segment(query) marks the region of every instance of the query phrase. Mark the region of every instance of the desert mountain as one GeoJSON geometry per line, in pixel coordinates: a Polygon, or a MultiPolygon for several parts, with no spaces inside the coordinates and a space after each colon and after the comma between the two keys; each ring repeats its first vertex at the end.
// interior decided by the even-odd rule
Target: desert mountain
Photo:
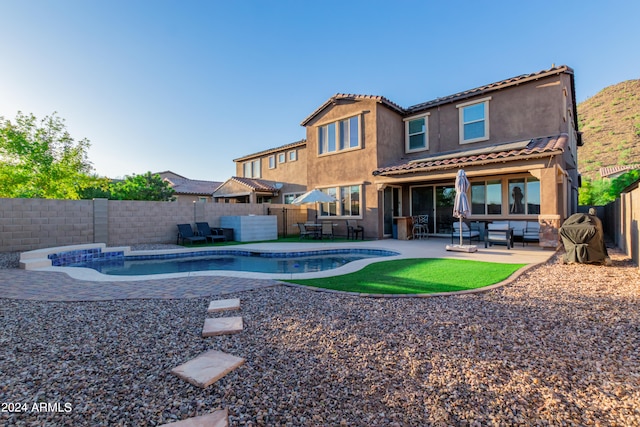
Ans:
{"type": "Polygon", "coordinates": [[[581,103],[577,107],[579,123],[579,128],[583,133],[584,146],[580,147],[578,151],[578,170],[584,176],[592,179],[600,177],[599,168],[640,163],[640,79],[624,81],[608,87],[581,103]]]}

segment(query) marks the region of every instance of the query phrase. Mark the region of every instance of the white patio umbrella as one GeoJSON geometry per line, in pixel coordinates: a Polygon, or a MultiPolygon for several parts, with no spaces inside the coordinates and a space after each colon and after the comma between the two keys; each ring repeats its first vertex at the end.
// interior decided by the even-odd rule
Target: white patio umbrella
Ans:
{"type": "Polygon", "coordinates": [[[338,200],[334,197],[317,189],[312,190],[307,192],[296,198],[292,202],[292,204],[297,205],[316,203],[316,220],[317,218],[317,203],[328,203],[337,201],[338,200]]]}
{"type": "Polygon", "coordinates": [[[470,214],[470,208],[467,196],[467,192],[470,186],[470,184],[463,169],[459,169],[455,183],[456,196],[454,203],[453,216],[460,219],[460,226],[459,230],[460,238],[460,246],[463,246],[463,241],[462,224],[463,218],[467,218],[470,214]]]}

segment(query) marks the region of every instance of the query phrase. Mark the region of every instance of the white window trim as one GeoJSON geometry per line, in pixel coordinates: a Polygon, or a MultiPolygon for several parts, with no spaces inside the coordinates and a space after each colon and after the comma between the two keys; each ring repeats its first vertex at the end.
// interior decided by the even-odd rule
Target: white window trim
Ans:
{"type": "Polygon", "coordinates": [[[358,150],[362,148],[362,115],[360,113],[347,116],[317,126],[317,138],[318,144],[317,155],[320,157],[338,154],[349,151],[358,150]],[[354,147],[346,147],[340,150],[340,122],[349,120],[357,116],[358,122],[358,144],[354,147]],[[320,136],[323,128],[323,127],[334,124],[335,132],[335,139],[336,149],[333,151],[327,151],[328,147],[328,137],[327,137],[321,152],[320,141],[320,136]]]}
{"type": "Polygon", "coordinates": [[[429,137],[428,139],[429,127],[428,118],[430,115],[430,113],[425,113],[423,114],[407,118],[404,119],[405,125],[405,153],[411,153],[429,150],[429,137]],[[425,133],[424,131],[425,139],[425,144],[424,148],[411,149],[409,148],[410,144],[409,126],[409,122],[423,118],[424,118],[425,122],[425,133]]]}
{"type": "Polygon", "coordinates": [[[275,169],[276,167],[276,162],[275,155],[272,155],[268,157],[268,165],[269,169],[275,169]]]}
{"type": "Polygon", "coordinates": [[[287,153],[288,161],[296,161],[298,160],[297,151],[298,150],[292,150],[287,153]]]}
{"type": "Polygon", "coordinates": [[[455,105],[459,112],[459,144],[468,144],[483,141],[490,140],[490,131],[489,108],[489,102],[493,97],[487,97],[475,100],[455,105]],[[464,138],[464,125],[463,108],[471,106],[478,104],[484,104],[484,111],[485,133],[483,137],[466,140],[464,138]]]}
{"type": "Polygon", "coordinates": [[[331,188],[335,189],[338,201],[331,203],[336,203],[336,211],[337,215],[333,216],[327,215],[318,215],[319,219],[327,220],[340,219],[363,219],[363,195],[364,187],[362,183],[357,183],[353,184],[342,184],[326,186],[318,187],[316,188],[321,191],[325,189],[331,188]],[[342,212],[337,212],[339,210],[341,210],[340,198],[340,189],[343,187],[349,187],[353,186],[359,186],[359,197],[360,215],[342,215],[342,212]]]}
{"type": "Polygon", "coordinates": [[[286,161],[286,154],[284,153],[279,153],[277,157],[278,157],[278,162],[279,164],[287,162],[286,161]]]}
{"type": "Polygon", "coordinates": [[[291,192],[287,193],[283,193],[282,196],[282,200],[283,204],[286,204],[285,199],[286,201],[286,196],[291,196],[291,195],[295,196],[294,199],[297,197],[305,193],[303,192],[291,192]]]}

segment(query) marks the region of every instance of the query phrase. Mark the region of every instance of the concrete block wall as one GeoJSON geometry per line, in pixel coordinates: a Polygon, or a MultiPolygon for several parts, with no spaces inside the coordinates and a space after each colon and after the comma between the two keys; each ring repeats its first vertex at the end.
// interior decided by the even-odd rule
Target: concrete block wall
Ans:
{"type": "Polygon", "coordinates": [[[88,200],[72,200],[28,199],[11,199],[1,198],[0,203],[0,251],[24,251],[53,246],[92,243],[94,238],[93,233],[93,202],[88,200]]]}
{"type": "MultiPolygon", "coordinates": [[[[219,227],[221,216],[266,215],[269,207],[274,205],[250,204],[233,204],[190,202],[107,201],[103,199],[88,200],[10,199],[0,198],[0,252],[26,251],[50,247],[94,243],[106,243],[109,247],[159,243],[175,243],[177,235],[177,223],[187,223],[193,226],[195,222],[206,221],[213,227],[219,227]]],[[[294,206],[286,205],[291,209],[296,210],[294,206]]]]}

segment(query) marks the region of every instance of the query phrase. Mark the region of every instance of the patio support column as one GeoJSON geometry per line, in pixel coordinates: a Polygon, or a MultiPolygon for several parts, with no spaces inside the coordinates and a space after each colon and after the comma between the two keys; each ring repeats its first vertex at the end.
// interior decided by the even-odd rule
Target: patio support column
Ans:
{"type": "Polygon", "coordinates": [[[559,243],[559,232],[561,217],[559,210],[559,197],[561,197],[559,189],[557,168],[555,165],[541,170],[540,181],[541,213],[538,218],[540,225],[540,246],[545,248],[556,249],[559,243]]]}

